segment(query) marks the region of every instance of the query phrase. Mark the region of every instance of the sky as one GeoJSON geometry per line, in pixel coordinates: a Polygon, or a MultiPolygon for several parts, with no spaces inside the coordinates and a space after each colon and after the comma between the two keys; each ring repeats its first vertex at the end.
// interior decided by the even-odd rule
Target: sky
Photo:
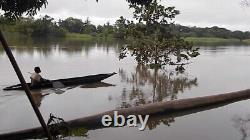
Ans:
{"type": "MultiPolygon", "coordinates": [[[[217,26],[225,28],[232,30],[250,31],[250,7],[242,5],[241,0],[162,0],[162,4],[166,6],[174,6],[182,13],[174,19],[176,23],[187,26],[208,27],[217,26]]],[[[132,19],[132,14],[133,10],[129,8],[128,3],[124,0],[100,0],[97,4],[96,0],[48,0],[48,4],[45,9],[44,6],[38,13],[36,17],[39,17],[47,14],[48,15],[55,18],[56,20],[60,19],[64,19],[68,17],[73,17],[82,19],[84,21],[88,16],[91,22],[96,25],[103,24],[107,22],[114,23],[120,16],[124,16],[125,18],[132,19]]]]}

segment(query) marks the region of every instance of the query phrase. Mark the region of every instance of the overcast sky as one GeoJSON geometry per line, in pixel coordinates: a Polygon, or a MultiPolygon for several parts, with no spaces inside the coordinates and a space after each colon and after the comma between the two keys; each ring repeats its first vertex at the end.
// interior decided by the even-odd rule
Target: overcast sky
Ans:
{"type": "MultiPolygon", "coordinates": [[[[216,26],[223,27],[233,30],[237,30],[250,31],[250,7],[244,6],[241,5],[241,0],[162,0],[163,4],[167,6],[174,6],[182,13],[174,20],[178,23],[184,25],[206,27],[216,26]]],[[[88,17],[95,24],[103,24],[108,21],[112,23],[121,16],[128,18],[132,18],[132,10],[128,8],[128,3],[124,0],[100,0],[97,4],[95,0],[48,0],[48,5],[39,12],[37,16],[46,14],[51,16],[57,19],[64,19],[68,17],[73,17],[80,18],[84,20],[88,17]]]]}

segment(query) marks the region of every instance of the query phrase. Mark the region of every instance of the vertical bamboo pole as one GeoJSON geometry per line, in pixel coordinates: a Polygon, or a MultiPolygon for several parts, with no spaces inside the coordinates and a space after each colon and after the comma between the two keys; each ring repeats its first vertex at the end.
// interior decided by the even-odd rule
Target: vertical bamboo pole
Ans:
{"type": "Polygon", "coordinates": [[[44,120],[39,110],[34,101],[30,91],[28,85],[27,85],[25,80],[17,63],[13,55],[11,50],[8,45],[7,42],[4,37],[1,30],[0,31],[0,40],[5,51],[15,71],[19,80],[20,81],[23,88],[24,89],[27,96],[39,121],[43,128],[45,132],[46,133],[49,140],[52,140],[52,137],[44,120]]]}

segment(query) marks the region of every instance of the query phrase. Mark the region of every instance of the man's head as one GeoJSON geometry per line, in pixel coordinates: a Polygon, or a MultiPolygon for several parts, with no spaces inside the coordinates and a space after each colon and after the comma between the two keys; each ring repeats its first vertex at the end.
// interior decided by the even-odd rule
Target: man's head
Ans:
{"type": "Polygon", "coordinates": [[[36,73],[40,73],[41,72],[40,67],[35,67],[34,70],[36,73]]]}

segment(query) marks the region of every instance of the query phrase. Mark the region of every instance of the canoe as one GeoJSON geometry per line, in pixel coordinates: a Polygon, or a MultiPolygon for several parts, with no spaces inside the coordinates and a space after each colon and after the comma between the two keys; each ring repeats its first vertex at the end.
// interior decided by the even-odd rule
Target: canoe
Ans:
{"type": "MultiPolygon", "coordinates": [[[[65,86],[77,85],[93,83],[99,82],[116,74],[115,72],[112,73],[103,74],[91,75],[80,77],[69,78],[63,79],[59,79],[47,81],[41,83],[40,85],[36,86],[31,86],[31,83],[27,83],[29,87],[31,90],[34,89],[51,88],[55,87],[55,84],[59,85],[58,84],[65,86]]],[[[10,91],[8,90],[23,90],[21,84],[16,84],[18,85],[8,86],[10,87],[6,87],[2,90],[10,91]]]]}

